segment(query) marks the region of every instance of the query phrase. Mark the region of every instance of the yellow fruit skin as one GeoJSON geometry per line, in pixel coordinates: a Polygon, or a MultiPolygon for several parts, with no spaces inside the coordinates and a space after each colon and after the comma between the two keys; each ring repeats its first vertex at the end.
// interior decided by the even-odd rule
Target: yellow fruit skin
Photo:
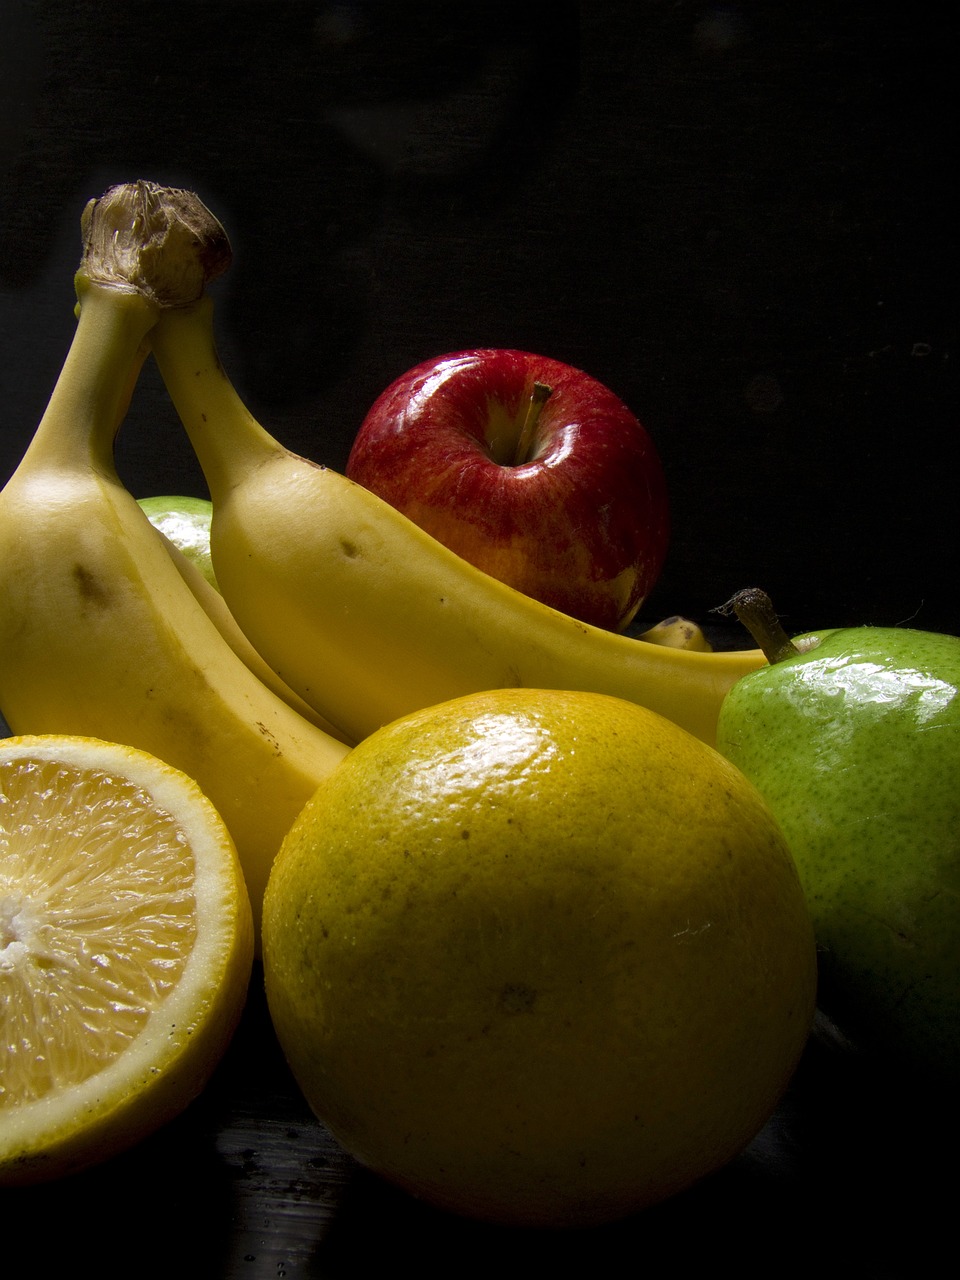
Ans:
{"type": "Polygon", "coordinates": [[[613,694],[652,708],[712,743],[719,710],[726,692],[740,676],[766,663],[759,650],[716,653],[647,643],[588,626],[505,586],[456,556],[381,499],[337,473],[288,452],[252,419],[228,380],[215,350],[210,299],[165,313],[153,336],[153,348],[161,373],[202,465],[213,502],[211,549],[218,582],[234,616],[259,651],[286,683],[355,742],[401,714],[467,693],[508,686],[581,689],[613,694]]]}
{"type": "Polygon", "coordinates": [[[267,996],[277,1034],[307,1100],[344,1146],[369,1167],[437,1206],[509,1225],[574,1226],[613,1220],[662,1200],[733,1158],[767,1121],[794,1068],[812,1022],[817,977],[813,932],[795,869],[774,820],[751,786],[711,749],[644,708],[601,696],[522,690],[472,696],[403,718],[362,742],[303,810],[275,862],[264,903],[263,950],[267,996]]]}
{"type": "MultiPolygon", "coordinates": [[[[125,1081],[127,1088],[121,1093],[108,1086],[109,1067],[86,1088],[83,1111],[71,1117],[69,1132],[35,1130],[25,1133],[14,1111],[0,1109],[0,1187],[22,1186],[50,1181],[96,1165],[130,1148],[181,1113],[202,1090],[230,1042],[245,1006],[254,952],[254,935],[250,903],[234,845],[221,819],[193,781],[185,777],[172,778],[173,770],[156,759],[144,758],[135,750],[123,762],[124,775],[159,797],[165,785],[194,792],[191,803],[198,809],[187,832],[192,844],[214,838],[225,852],[216,862],[217,895],[228,908],[203,938],[202,980],[184,977],[182,984],[191,986],[189,1016],[176,992],[155,1010],[144,1033],[156,1047],[156,1052],[145,1058],[139,1077],[125,1081]]],[[[3,740],[0,749],[6,756],[48,752],[57,760],[64,749],[58,735],[24,735],[3,740]]],[[[115,744],[75,738],[68,746],[85,751],[105,747],[110,756],[116,753],[115,744]]]]}
{"type": "Polygon", "coordinates": [[[347,753],[348,747],[307,720],[263,684],[229,646],[171,558],[166,543],[112,469],[111,443],[141,343],[157,319],[157,309],[137,292],[80,283],[81,306],[75,338],[47,410],[23,461],[0,495],[0,708],[14,733],[89,735],[142,748],[196,779],[222,815],[236,842],[257,922],[269,868],[285,832],[318,783],[347,753]]]}
{"type": "Polygon", "coordinates": [[[712,647],[700,627],[692,621],[678,616],[673,616],[660,622],[639,634],[638,639],[651,643],[665,645],[670,647],[707,653],[712,651],[712,647]]]}
{"type": "Polygon", "coordinates": [[[168,554],[184,582],[228,646],[260,681],[302,717],[348,746],[352,745],[339,730],[284,683],[253,646],[234,618],[218,590],[212,586],[195,564],[161,533],[168,554]]]}

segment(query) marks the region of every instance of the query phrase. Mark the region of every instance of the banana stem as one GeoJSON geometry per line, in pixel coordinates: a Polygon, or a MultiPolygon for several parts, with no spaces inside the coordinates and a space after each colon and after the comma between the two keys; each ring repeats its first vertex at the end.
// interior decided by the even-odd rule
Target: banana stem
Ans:
{"type": "Polygon", "coordinates": [[[157,306],[138,291],[93,283],[80,274],[76,283],[80,305],[76,330],[50,399],[25,455],[32,465],[52,465],[64,470],[87,470],[92,466],[106,474],[115,475],[113,445],[147,349],[145,341],[159,314],[157,306]]]}
{"type": "Polygon", "coordinates": [[[165,311],[151,336],[152,350],[165,387],[184,426],[202,468],[214,505],[224,500],[239,473],[278,452],[287,452],[250,414],[219,361],[213,326],[213,302],[208,296],[193,305],[165,311]]]}
{"type": "Polygon", "coordinates": [[[82,215],[81,226],[84,248],[81,270],[88,280],[136,290],[164,307],[185,305],[201,297],[207,284],[228,268],[232,257],[228,238],[221,224],[192,192],[144,181],[113,185],[98,199],[89,201],[82,215]]]}
{"type": "Polygon", "coordinates": [[[183,306],[202,296],[206,284],[224,271],[230,262],[230,246],[223,228],[193,193],[141,181],[116,185],[86,205],[81,220],[83,251],[75,282],[79,307],[77,328],[56,385],[28,449],[31,465],[52,463],[60,468],[96,468],[114,477],[113,443],[127,410],[147,349],[146,340],[164,308],[183,306]]]}
{"type": "MultiPolygon", "coordinates": [[[[212,303],[205,291],[206,285],[228,267],[232,253],[223,227],[194,193],[143,181],[117,185],[86,206],[82,222],[84,249],[80,275],[92,286],[111,286],[136,300],[130,306],[152,306],[155,323],[149,341],[167,388],[202,465],[214,502],[223,497],[239,467],[253,464],[280,447],[247,412],[221,366],[216,349],[212,318],[212,303]]],[[[133,382],[123,378],[122,384],[129,389],[133,382]]]]}

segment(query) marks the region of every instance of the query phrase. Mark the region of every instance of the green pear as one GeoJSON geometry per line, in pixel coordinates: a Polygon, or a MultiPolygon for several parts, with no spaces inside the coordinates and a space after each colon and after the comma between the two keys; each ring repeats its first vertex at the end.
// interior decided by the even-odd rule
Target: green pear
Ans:
{"type": "Polygon", "coordinates": [[[139,504],[154,525],[185,555],[193,562],[212,586],[218,588],[210,554],[210,530],[212,515],[212,504],[208,499],[180,496],[156,496],[138,499],[139,504]]]}
{"type": "Polygon", "coordinates": [[[790,642],[782,631],[770,641],[741,613],[770,659],[770,665],[740,679],[723,702],[718,729],[718,748],[755,784],[779,820],[794,857],[811,909],[818,941],[821,1008],[856,1045],[951,1080],[960,1074],[960,637],[903,628],[855,627],[810,633],[790,642]]]}

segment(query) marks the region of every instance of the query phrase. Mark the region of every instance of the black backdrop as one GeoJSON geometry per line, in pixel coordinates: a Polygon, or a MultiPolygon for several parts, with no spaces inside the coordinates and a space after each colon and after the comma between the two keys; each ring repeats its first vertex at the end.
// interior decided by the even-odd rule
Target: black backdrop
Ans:
{"type": "MultiPolygon", "coordinates": [[[[5,0],[0,55],[0,479],[13,469],[42,409],[69,340],[80,209],[111,182],[141,177],[196,189],[228,227],[236,263],[216,290],[223,359],[252,409],[290,447],[339,468],[367,405],[392,378],[423,357],[475,344],[527,347],[583,367],[623,397],[653,433],[671,481],[674,533],[665,572],[644,614],[686,613],[703,620],[740,585],[769,588],[789,628],[867,622],[960,631],[954,584],[957,545],[952,437],[956,416],[954,10],[830,0],[706,4],[688,0],[364,2],[78,0],[5,0]]],[[[119,446],[121,472],[137,494],[205,491],[153,369],[148,368],[119,446]]]]}

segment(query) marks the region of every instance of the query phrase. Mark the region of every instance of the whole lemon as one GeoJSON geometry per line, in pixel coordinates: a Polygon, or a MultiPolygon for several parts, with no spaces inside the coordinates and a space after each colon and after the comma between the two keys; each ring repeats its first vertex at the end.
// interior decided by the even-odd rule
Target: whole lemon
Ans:
{"type": "Polygon", "coordinates": [[[305,1097],[339,1142],[364,1165],[433,1204],[479,1219],[517,1225],[585,1225],[614,1220],[677,1192],[734,1157],[765,1124],[787,1084],[809,1032],[815,1000],[815,945],[796,870],[778,827],[751,784],[715,751],[653,712],[605,695],[521,689],[466,696],[397,720],[361,742],[308,802],[274,861],[263,908],[265,990],[277,1035],[305,1097]]]}

